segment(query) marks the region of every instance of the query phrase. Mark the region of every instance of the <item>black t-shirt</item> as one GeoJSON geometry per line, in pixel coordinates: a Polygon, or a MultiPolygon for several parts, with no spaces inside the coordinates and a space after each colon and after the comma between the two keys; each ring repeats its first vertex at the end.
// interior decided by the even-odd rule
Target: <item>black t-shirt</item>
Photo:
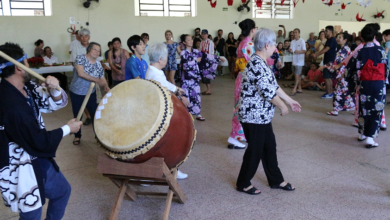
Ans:
{"type": "MultiPolygon", "coordinates": [[[[236,56],[236,54],[237,48],[235,47],[228,47],[229,56],[236,56]]],[[[232,42],[229,38],[226,42],[227,45],[235,45],[237,41],[238,40],[233,39],[233,40],[232,42]]]]}
{"type": "MultiPolygon", "coordinates": [[[[224,56],[224,55],[225,39],[223,38],[221,38],[216,46],[216,50],[219,52],[220,56],[224,56]]],[[[218,37],[215,37],[214,39],[214,43],[216,43],[218,41],[218,37]]]]}
{"type": "Polygon", "coordinates": [[[324,54],[324,58],[323,62],[324,64],[333,63],[335,61],[337,50],[337,43],[335,38],[334,37],[330,37],[332,38],[327,39],[326,43],[324,47],[329,47],[330,49],[324,54]]]}

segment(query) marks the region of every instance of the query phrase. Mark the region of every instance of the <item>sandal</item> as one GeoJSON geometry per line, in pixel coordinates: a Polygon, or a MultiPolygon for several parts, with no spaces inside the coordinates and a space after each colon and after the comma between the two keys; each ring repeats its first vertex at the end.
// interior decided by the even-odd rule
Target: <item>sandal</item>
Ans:
{"type": "Polygon", "coordinates": [[[205,121],[205,118],[201,116],[198,116],[196,119],[200,121],[205,121]]]}
{"type": "MultiPolygon", "coordinates": [[[[81,140],[79,137],[78,140],[74,140],[73,143],[73,145],[79,145],[81,141],[81,140]]],[[[76,138],[75,137],[75,139],[76,139],[76,138]]]]}
{"type": "Polygon", "coordinates": [[[297,91],[297,93],[302,93],[302,91],[297,91]]]}
{"type": "Polygon", "coordinates": [[[374,148],[379,146],[379,144],[377,143],[373,143],[375,144],[370,144],[366,145],[366,148],[369,149],[374,148]]]}
{"type": "Polygon", "coordinates": [[[337,114],[333,112],[335,111],[330,111],[326,113],[328,114],[326,115],[338,116],[338,112],[337,114]]]}
{"type": "Polygon", "coordinates": [[[272,189],[280,189],[288,191],[293,191],[295,190],[290,183],[287,183],[286,185],[282,187],[283,186],[277,185],[271,186],[272,189]]]}
{"type": "Polygon", "coordinates": [[[242,187],[243,188],[236,187],[236,189],[237,191],[246,193],[252,195],[257,195],[262,193],[260,192],[256,193],[256,192],[258,189],[253,186],[249,186],[247,190],[245,191],[244,189],[246,188],[242,187]]]}
{"type": "Polygon", "coordinates": [[[296,94],[296,92],[292,92],[290,95],[291,96],[295,96],[296,94]]]}
{"type": "Polygon", "coordinates": [[[206,92],[202,92],[202,95],[211,95],[211,93],[206,92]]]}

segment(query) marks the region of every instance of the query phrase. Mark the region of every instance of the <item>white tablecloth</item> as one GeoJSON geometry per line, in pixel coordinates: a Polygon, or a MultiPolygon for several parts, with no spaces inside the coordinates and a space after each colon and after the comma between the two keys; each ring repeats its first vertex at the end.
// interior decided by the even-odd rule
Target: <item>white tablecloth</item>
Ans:
{"type": "Polygon", "coordinates": [[[289,55],[285,56],[280,56],[280,57],[282,61],[282,63],[288,62],[292,62],[293,60],[293,56],[292,55],[289,55]]]}
{"type": "Polygon", "coordinates": [[[69,65],[67,66],[58,66],[40,67],[39,69],[33,68],[30,69],[39,74],[53,73],[62,72],[73,72],[73,66],[69,65]]]}

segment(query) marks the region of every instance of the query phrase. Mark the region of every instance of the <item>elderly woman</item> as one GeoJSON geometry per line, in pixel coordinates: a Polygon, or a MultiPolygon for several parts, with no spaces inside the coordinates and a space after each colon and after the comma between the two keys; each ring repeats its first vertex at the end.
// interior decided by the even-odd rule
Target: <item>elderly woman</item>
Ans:
{"type": "MultiPolygon", "coordinates": [[[[189,106],[189,100],[185,97],[181,95],[185,93],[184,90],[176,86],[167,80],[165,75],[162,69],[167,65],[168,59],[168,49],[166,45],[162,43],[155,43],[150,46],[148,50],[148,55],[150,63],[149,67],[146,73],[145,79],[150,80],[154,80],[160,83],[164,87],[165,87],[170,91],[178,96],[179,99],[181,99],[184,105],[189,106]]],[[[188,177],[188,175],[178,170],[177,179],[184,179],[188,177]]]]}
{"type": "MultiPolygon", "coordinates": [[[[110,90],[105,79],[103,69],[101,63],[97,61],[101,51],[101,47],[98,43],[92,42],[88,46],[86,50],[87,54],[77,56],[75,63],[75,69],[72,81],[70,87],[70,95],[74,117],[76,117],[80,109],[84,99],[90,86],[91,82],[95,82],[99,86],[103,87],[106,92],[110,90]]],[[[86,108],[90,114],[93,119],[97,106],[95,89],[93,89],[92,93],[87,103],[86,108]]],[[[75,134],[75,138],[73,142],[74,145],[79,145],[81,136],[81,129],[75,134]]]]}
{"type": "Polygon", "coordinates": [[[261,159],[269,185],[273,189],[281,189],[291,191],[296,189],[289,183],[285,182],[281,172],[278,166],[276,151],[276,142],[272,127],[271,121],[274,115],[275,106],[279,107],[282,116],[288,114],[288,109],[282,99],[289,105],[293,111],[300,112],[301,108],[300,104],[288,96],[278,85],[274,74],[267,64],[266,60],[272,55],[275,50],[276,44],[276,37],[274,31],[264,28],[260,28],[254,36],[254,42],[255,54],[251,56],[246,68],[242,74],[242,79],[239,110],[238,111],[239,120],[242,125],[248,145],[243,158],[243,161],[237,181],[236,188],[238,191],[254,195],[262,193],[251,184],[251,179],[254,177],[261,159]]]}

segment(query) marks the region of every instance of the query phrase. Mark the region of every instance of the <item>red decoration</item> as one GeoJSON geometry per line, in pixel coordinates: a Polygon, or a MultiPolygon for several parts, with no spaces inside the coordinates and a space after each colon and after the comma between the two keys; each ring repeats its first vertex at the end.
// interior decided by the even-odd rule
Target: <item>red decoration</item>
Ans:
{"type": "Polygon", "coordinates": [[[293,0],[294,8],[295,8],[297,4],[299,1],[300,0],[293,0]]]}
{"type": "Polygon", "coordinates": [[[285,0],[281,0],[281,6],[283,6],[285,0]]]}
{"type": "Polygon", "coordinates": [[[343,10],[345,10],[346,6],[344,3],[342,3],[341,8],[343,10]]]}
{"type": "Polygon", "coordinates": [[[367,20],[363,19],[363,14],[360,18],[359,15],[359,13],[357,13],[356,18],[357,21],[362,22],[360,21],[365,21],[367,20]]]}
{"type": "Polygon", "coordinates": [[[256,0],[256,4],[258,8],[261,8],[263,3],[263,0],[256,0]]]}
{"type": "Polygon", "coordinates": [[[373,15],[374,18],[380,18],[380,17],[384,18],[383,12],[384,13],[385,11],[384,9],[382,12],[378,12],[378,11],[377,9],[377,14],[373,15]]]}
{"type": "Polygon", "coordinates": [[[214,4],[212,1],[213,0],[207,0],[209,1],[212,8],[215,8],[217,4],[217,0],[215,0],[214,4]]]}
{"type": "MultiPolygon", "coordinates": [[[[329,1],[324,3],[325,5],[332,6],[333,4],[333,0],[329,0],[329,1]]],[[[323,2],[325,1],[323,0],[322,0],[323,2]]]]}
{"type": "Polygon", "coordinates": [[[233,2],[233,0],[227,0],[228,4],[228,6],[232,6],[233,2]]]}
{"type": "Polygon", "coordinates": [[[246,3],[246,0],[240,0],[243,2],[241,3],[246,3]]]}

